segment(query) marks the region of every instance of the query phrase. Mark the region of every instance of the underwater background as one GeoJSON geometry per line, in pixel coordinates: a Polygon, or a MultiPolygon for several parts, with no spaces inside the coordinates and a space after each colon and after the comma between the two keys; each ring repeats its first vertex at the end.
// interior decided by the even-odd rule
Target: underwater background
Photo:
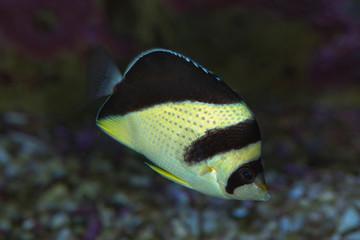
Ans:
{"type": "Polygon", "coordinates": [[[356,0],[166,0],[69,0],[57,1],[35,0],[0,0],[0,239],[82,239],[86,240],[137,239],[267,239],[272,240],[303,239],[360,240],[360,1],[356,0]],[[103,44],[111,51],[122,73],[133,58],[145,50],[159,47],[174,50],[191,58],[219,76],[242,96],[253,111],[261,129],[265,175],[272,197],[268,202],[236,201],[224,200],[206,196],[173,183],[159,176],[144,164],[145,158],[111,139],[95,127],[95,116],[102,102],[87,102],[86,64],[93,50],[103,44]]]}

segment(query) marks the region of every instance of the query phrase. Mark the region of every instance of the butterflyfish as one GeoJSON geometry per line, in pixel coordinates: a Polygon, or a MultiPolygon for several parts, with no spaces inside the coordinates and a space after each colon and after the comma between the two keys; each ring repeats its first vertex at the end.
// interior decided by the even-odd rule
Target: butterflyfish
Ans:
{"type": "Polygon", "coordinates": [[[96,124],[101,130],[119,142],[141,154],[151,161],[147,165],[164,177],[174,182],[207,195],[228,199],[247,200],[268,200],[270,196],[264,177],[264,171],[261,158],[261,138],[259,128],[252,112],[244,102],[242,98],[215,74],[187,57],[173,51],[162,49],[156,49],[145,52],[135,58],[122,76],[110,54],[105,47],[99,47],[88,64],[88,77],[96,86],[93,90],[93,97],[98,98],[108,96],[97,115],[96,124]]]}

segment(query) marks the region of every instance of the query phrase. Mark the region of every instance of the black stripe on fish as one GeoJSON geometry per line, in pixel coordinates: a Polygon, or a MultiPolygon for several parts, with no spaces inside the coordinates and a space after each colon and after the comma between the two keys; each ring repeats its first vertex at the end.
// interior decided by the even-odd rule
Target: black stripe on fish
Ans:
{"type": "Polygon", "coordinates": [[[241,97],[222,81],[214,74],[182,55],[165,50],[157,50],[139,57],[129,68],[121,82],[115,86],[113,95],[108,100],[99,113],[98,117],[103,118],[112,115],[116,115],[120,116],[156,105],[171,102],[194,101],[213,104],[229,104],[238,103],[242,101],[241,97]]]}
{"type": "Polygon", "coordinates": [[[260,157],[259,159],[250,162],[246,164],[242,165],[229,176],[226,187],[225,189],[227,193],[232,194],[233,194],[235,189],[246,184],[249,184],[253,182],[258,174],[264,172],[263,168],[260,157]]]}
{"type": "Polygon", "coordinates": [[[213,129],[208,131],[201,137],[190,144],[185,150],[184,161],[190,165],[196,164],[206,160],[216,155],[224,153],[231,150],[236,150],[241,149],[249,145],[257,142],[261,140],[261,137],[258,125],[255,119],[249,119],[251,120],[246,120],[234,125],[221,129],[213,129]]]}

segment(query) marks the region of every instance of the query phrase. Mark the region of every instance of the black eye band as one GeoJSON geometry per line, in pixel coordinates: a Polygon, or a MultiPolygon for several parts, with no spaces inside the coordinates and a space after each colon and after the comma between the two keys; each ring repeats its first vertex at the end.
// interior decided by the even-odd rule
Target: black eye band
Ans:
{"type": "Polygon", "coordinates": [[[225,189],[227,193],[232,194],[236,188],[243,185],[252,183],[255,179],[258,174],[264,172],[263,167],[260,158],[254,161],[253,161],[241,166],[236,170],[232,173],[228,179],[227,184],[225,189]]]}

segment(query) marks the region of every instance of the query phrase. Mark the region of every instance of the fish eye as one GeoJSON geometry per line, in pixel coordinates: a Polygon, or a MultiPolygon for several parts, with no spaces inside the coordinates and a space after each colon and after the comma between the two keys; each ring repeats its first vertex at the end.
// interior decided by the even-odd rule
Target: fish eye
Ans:
{"type": "Polygon", "coordinates": [[[255,178],[255,173],[248,167],[243,167],[238,170],[238,172],[240,177],[244,183],[249,183],[253,182],[253,181],[255,178]]]}

